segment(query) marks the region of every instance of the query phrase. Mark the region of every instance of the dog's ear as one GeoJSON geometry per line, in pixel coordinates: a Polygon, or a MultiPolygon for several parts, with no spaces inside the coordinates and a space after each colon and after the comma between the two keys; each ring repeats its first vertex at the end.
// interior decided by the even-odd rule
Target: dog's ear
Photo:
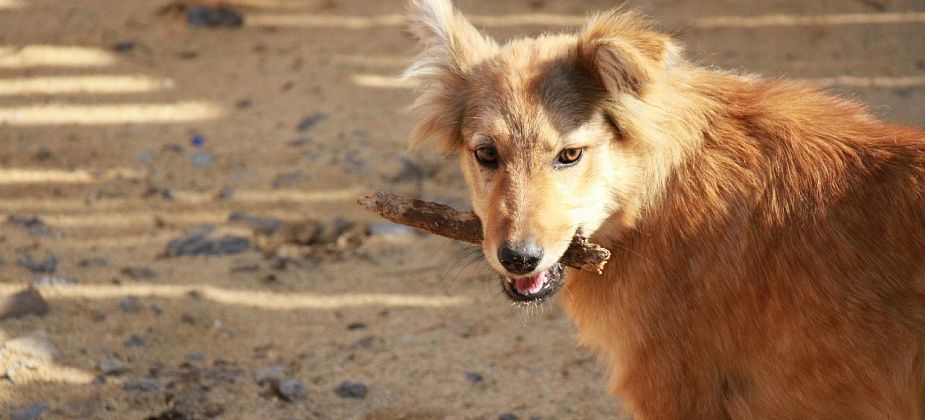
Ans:
{"type": "Polygon", "coordinates": [[[481,34],[457,11],[449,0],[411,0],[409,4],[409,30],[424,49],[403,75],[403,79],[418,81],[419,96],[414,106],[425,114],[423,119],[414,129],[411,136],[411,145],[416,146],[432,138],[436,139],[441,149],[448,151],[456,149],[460,142],[459,124],[465,104],[464,92],[467,74],[472,67],[499,49],[495,41],[481,34]]]}
{"type": "Polygon", "coordinates": [[[639,96],[648,84],[659,81],[680,52],[680,48],[673,43],[671,36],[654,30],[647,20],[635,12],[619,12],[615,10],[592,16],[580,32],[575,58],[580,69],[589,73],[598,80],[609,93],[615,94],[625,91],[639,96]]]}

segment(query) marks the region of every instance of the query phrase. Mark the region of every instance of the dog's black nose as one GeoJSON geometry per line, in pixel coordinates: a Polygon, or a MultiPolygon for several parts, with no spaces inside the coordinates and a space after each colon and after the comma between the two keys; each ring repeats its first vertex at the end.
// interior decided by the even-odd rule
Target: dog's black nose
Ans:
{"type": "Polygon", "coordinates": [[[534,270],[542,259],[543,255],[543,250],[535,241],[525,241],[516,243],[506,242],[502,243],[498,250],[497,255],[501,264],[505,269],[514,274],[525,274],[534,270]]]}

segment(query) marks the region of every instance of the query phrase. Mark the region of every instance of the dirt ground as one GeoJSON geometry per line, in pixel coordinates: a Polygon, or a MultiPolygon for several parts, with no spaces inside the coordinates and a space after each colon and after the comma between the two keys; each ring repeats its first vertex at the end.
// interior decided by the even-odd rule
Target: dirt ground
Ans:
{"type": "MultiPolygon", "coordinates": [[[[363,229],[378,220],[356,208],[355,198],[366,191],[386,189],[466,207],[466,193],[454,163],[423,152],[406,152],[405,141],[415,118],[403,110],[413,99],[412,89],[396,77],[414,54],[414,44],[400,29],[401,0],[231,0],[245,16],[243,28],[191,28],[181,7],[165,0],[0,0],[0,295],[9,296],[33,283],[50,307],[47,314],[0,321],[0,406],[0,419],[42,413],[43,418],[371,418],[615,418],[620,404],[607,394],[606,376],[591,354],[576,347],[576,333],[556,303],[528,310],[511,307],[472,247],[379,224],[367,236],[363,229]],[[229,255],[165,256],[169,241],[211,224],[229,255]],[[30,355],[8,341],[42,331],[56,348],[30,355]]],[[[875,113],[896,122],[925,126],[925,1],[911,0],[652,1],[627,2],[653,15],[687,45],[688,56],[708,65],[811,80],[866,101],[875,113]]],[[[588,12],[615,6],[613,1],[460,1],[460,7],[497,38],[571,29],[588,12]]]]}

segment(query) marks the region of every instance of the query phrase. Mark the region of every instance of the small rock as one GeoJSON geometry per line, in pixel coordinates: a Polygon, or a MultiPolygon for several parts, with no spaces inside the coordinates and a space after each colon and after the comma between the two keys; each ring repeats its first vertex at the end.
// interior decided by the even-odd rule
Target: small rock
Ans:
{"type": "Polygon", "coordinates": [[[88,258],[82,259],[78,261],[78,266],[83,268],[92,267],[106,267],[110,264],[107,259],[103,258],[95,257],[97,258],[88,258]]]}
{"type": "Polygon", "coordinates": [[[191,325],[195,325],[196,321],[194,317],[192,315],[188,314],[182,314],[180,320],[182,322],[191,325]]]}
{"type": "Polygon", "coordinates": [[[228,223],[242,223],[246,224],[256,233],[264,235],[271,235],[283,226],[284,222],[282,220],[274,218],[257,216],[238,212],[232,212],[228,218],[228,223]]]}
{"type": "Polygon", "coordinates": [[[139,380],[126,380],[123,385],[123,390],[128,391],[143,391],[141,392],[154,391],[159,390],[161,386],[158,380],[154,378],[150,377],[146,377],[139,380]]]}
{"type": "Polygon", "coordinates": [[[336,395],[342,398],[359,399],[365,399],[368,393],[368,387],[363,383],[350,381],[348,380],[341,383],[335,390],[336,395]]]}
{"type": "Polygon", "coordinates": [[[354,224],[342,218],[338,218],[334,220],[321,223],[311,239],[309,244],[328,244],[336,242],[339,237],[354,226],[354,224]]]}
{"type": "Polygon", "coordinates": [[[37,279],[31,282],[32,287],[43,287],[52,286],[61,287],[72,286],[78,284],[78,280],[74,278],[61,277],[49,276],[42,276],[37,279]]]}
{"type": "Polygon", "coordinates": [[[120,270],[120,273],[134,279],[139,280],[150,280],[158,277],[158,273],[150,268],[142,266],[134,266],[132,267],[125,267],[120,270]]]}
{"type": "Polygon", "coordinates": [[[238,109],[246,109],[250,107],[253,103],[251,99],[246,98],[244,99],[239,100],[235,103],[235,107],[238,109]]]}
{"type": "Polygon", "coordinates": [[[372,335],[364,337],[349,345],[347,347],[348,350],[366,349],[372,348],[377,346],[381,346],[385,344],[385,340],[380,337],[372,335]]]}
{"type": "Polygon", "coordinates": [[[244,19],[242,14],[234,8],[224,5],[213,6],[195,5],[189,5],[187,8],[187,21],[190,26],[201,28],[216,28],[220,27],[231,28],[237,28],[243,25],[244,19]]]}
{"type": "Polygon", "coordinates": [[[28,269],[34,273],[38,273],[53,274],[57,269],[58,261],[56,257],[50,256],[43,260],[35,260],[30,253],[24,252],[16,262],[19,265],[28,269]]]}
{"type": "Polygon", "coordinates": [[[514,413],[509,412],[507,413],[501,414],[498,419],[501,420],[517,420],[520,418],[514,413]]]}
{"type": "Polygon", "coordinates": [[[367,327],[366,323],[360,322],[352,322],[348,324],[347,325],[347,330],[352,331],[361,330],[365,330],[367,327]]]}
{"type": "Polygon", "coordinates": [[[405,236],[414,233],[414,229],[404,225],[387,222],[372,223],[368,228],[367,233],[371,236],[385,236],[392,237],[405,236]]]}
{"type": "Polygon", "coordinates": [[[59,349],[50,339],[45,331],[38,331],[31,334],[13,339],[4,343],[4,348],[9,351],[42,360],[52,360],[56,358],[61,354],[59,349]]]}
{"type": "Polygon", "coordinates": [[[42,297],[38,291],[30,287],[24,290],[8,296],[0,297],[0,320],[2,320],[30,315],[36,315],[41,316],[46,314],[49,309],[49,305],[42,297]]]}
{"type": "Polygon", "coordinates": [[[30,216],[15,214],[10,214],[7,218],[7,222],[10,224],[27,230],[30,236],[37,237],[41,237],[60,238],[60,233],[54,231],[45,224],[43,220],[36,216],[30,216]]]}
{"type": "Polygon", "coordinates": [[[199,168],[206,168],[210,166],[214,163],[214,156],[206,152],[201,151],[197,151],[190,156],[190,163],[199,168]]]}
{"type": "Polygon", "coordinates": [[[262,367],[256,370],[255,375],[255,380],[261,384],[271,382],[276,382],[282,380],[284,373],[284,369],[282,365],[277,364],[273,365],[262,367]]]}
{"type": "Polygon", "coordinates": [[[204,136],[200,134],[197,134],[192,136],[190,141],[191,145],[195,147],[196,148],[201,148],[204,146],[205,142],[205,136],[204,136]]]}
{"type": "Polygon", "coordinates": [[[133,296],[128,296],[120,301],[119,305],[121,310],[125,313],[138,313],[143,310],[143,306],[137,298],[133,296]]]}
{"type": "Polygon", "coordinates": [[[128,369],[126,365],[121,360],[113,358],[107,358],[100,361],[97,366],[100,371],[105,375],[119,375],[126,372],[128,369]]]}
{"type": "Polygon", "coordinates": [[[287,401],[292,402],[292,401],[305,399],[307,396],[306,388],[301,381],[294,379],[284,379],[279,381],[276,387],[276,390],[280,397],[287,401]]]}
{"type": "Polygon", "coordinates": [[[186,358],[188,361],[195,362],[201,362],[205,360],[205,356],[201,353],[195,352],[191,353],[186,354],[186,358]]]}
{"type": "Polygon", "coordinates": [[[471,383],[475,384],[483,382],[484,378],[483,377],[480,373],[476,372],[466,372],[465,375],[466,379],[471,383]]]}
{"type": "Polygon", "coordinates": [[[227,186],[218,191],[217,198],[221,200],[227,200],[233,198],[236,192],[236,188],[233,186],[227,186]]]}
{"type": "Polygon", "coordinates": [[[132,334],[126,338],[126,339],[123,343],[125,347],[140,347],[146,345],[146,339],[136,334],[132,334]]]}
{"type": "Polygon", "coordinates": [[[293,140],[292,140],[286,143],[290,146],[293,147],[302,147],[310,145],[312,143],[311,139],[305,138],[301,138],[293,140]]]}
{"type": "Polygon", "coordinates": [[[168,242],[168,243],[163,255],[168,257],[201,255],[208,256],[236,254],[245,251],[250,248],[250,242],[245,238],[236,236],[228,235],[217,238],[209,238],[210,234],[215,230],[210,226],[205,226],[184,234],[168,242]]]}
{"type": "Polygon", "coordinates": [[[112,44],[112,50],[121,53],[125,53],[131,51],[136,47],[136,43],[131,40],[119,40],[112,44]]]}
{"type": "Polygon", "coordinates": [[[51,158],[52,157],[52,153],[50,149],[44,146],[41,146],[36,152],[34,156],[36,160],[41,161],[45,161],[51,158]]]}
{"type": "Polygon", "coordinates": [[[50,409],[49,405],[43,402],[38,402],[24,407],[18,408],[14,407],[9,410],[10,420],[34,420],[39,419],[41,415],[50,409]]]}
{"type": "Polygon", "coordinates": [[[311,115],[304,117],[299,123],[297,127],[298,131],[308,131],[317,124],[326,119],[328,117],[322,113],[316,113],[311,115]]]}

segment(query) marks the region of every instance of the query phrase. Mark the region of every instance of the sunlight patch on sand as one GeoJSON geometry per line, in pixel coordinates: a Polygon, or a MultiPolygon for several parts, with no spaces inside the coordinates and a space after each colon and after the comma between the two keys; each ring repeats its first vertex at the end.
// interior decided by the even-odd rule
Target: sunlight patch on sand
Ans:
{"type": "Polygon", "coordinates": [[[0,123],[12,126],[63,125],[147,124],[154,123],[182,123],[215,119],[223,114],[221,107],[208,102],[188,101],[165,104],[129,104],[107,105],[83,105],[41,104],[26,106],[0,108],[0,123]]]}
{"type": "Polygon", "coordinates": [[[26,95],[41,94],[49,95],[56,94],[102,94],[141,93],[173,88],[175,83],[170,79],[158,79],[145,76],[117,75],[86,75],[82,76],[39,77],[8,79],[0,79],[0,96],[26,95]]]}
{"type": "Polygon", "coordinates": [[[757,16],[721,16],[702,18],[694,22],[695,27],[707,29],[714,28],[747,28],[785,26],[820,26],[843,25],[874,24],[889,24],[925,22],[925,12],[897,12],[893,13],[863,13],[816,15],[785,15],[781,14],[757,16]]]}
{"type": "MultiPolygon", "coordinates": [[[[315,14],[257,14],[249,15],[245,25],[263,27],[306,27],[329,28],[362,29],[381,27],[394,27],[404,25],[406,16],[398,14],[367,16],[325,15],[315,14]]],[[[503,16],[466,16],[476,25],[486,27],[546,26],[577,26],[586,22],[587,16],[544,14],[512,14],[503,16]]]]}
{"type": "Polygon", "coordinates": [[[21,0],[0,0],[0,10],[18,9],[25,8],[25,3],[21,0]]]}
{"type": "Polygon", "coordinates": [[[351,81],[356,85],[363,87],[367,87],[381,89],[413,89],[417,84],[416,82],[409,80],[404,80],[399,77],[382,75],[368,74],[356,74],[351,76],[351,81]]]}
{"type": "Polygon", "coordinates": [[[117,61],[113,53],[98,48],[71,46],[42,45],[37,44],[21,46],[0,45],[0,68],[56,67],[98,67],[112,65],[117,61]]]}
{"type": "MultiPolygon", "coordinates": [[[[203,285],[135,284],[117,285],[76,285],[60,287],[39,287],[42,297],[50,300],[79,298],[88,299],[117,299],[129,296],[145,296],[157,298],[187,298],[192,292],[204,299],[223,304],[270,310],[330,310],[348,308],[371,307],[440,308],[457,307],[472,303],[470,298],[458,296],[376,293],[356,293],[334,294],[302,293],[291,292],[278,293],[256,290],[234,289],[203,285]]],[[[2,284],[0,288],[0,293],[10,294],[21,290],[21,285],[2,284]]]]}
{"type": "MultiPolygon", "coordinates": [[[[126,168],[120,168],[107,171],[100,174],[94,174],[85,170],[34,169],[22,168],[0,168],[0,185],[57,183],[64,184],[83,184],[107,181],[115,179],[141,179],[146,175],[142,172],[126,168]]],[[[5,208],[6,200],[0,204],[0,208],[5,208]]]]}

